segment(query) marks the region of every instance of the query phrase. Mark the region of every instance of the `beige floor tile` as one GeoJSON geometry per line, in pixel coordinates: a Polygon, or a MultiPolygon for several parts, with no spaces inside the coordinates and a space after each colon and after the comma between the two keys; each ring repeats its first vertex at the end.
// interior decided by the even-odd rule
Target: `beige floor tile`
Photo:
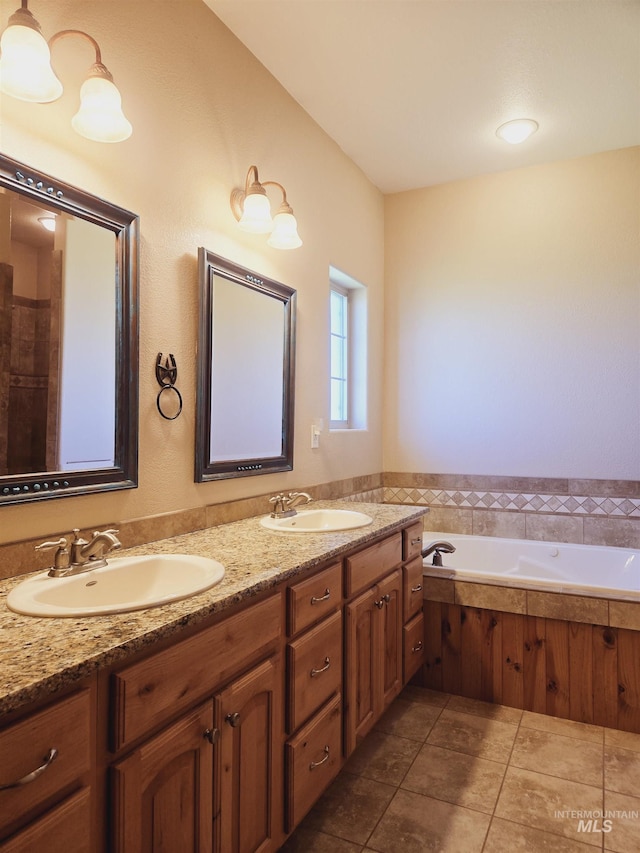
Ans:
{"type": "Polygon", "coordinates": [[[640,793],[640,753],[631,750],[609,745],[604,748],[604,789],[634,796],[640,793]]]}
{"type": "Polygon", "coordinates": [[[605,851],[614,851],[614,853],[634,853],[640,849],[640,798],[605,791],[605,809],[607,813],[607,817],[611,822],[611,831],[604,835],[604,845],[605,851]],[[610,817],[609,812],[614,814],[610,817]]]}
{"type": "Polygon", "coordinates": [[[380,731],[417,741],[424,742],[441,711],[440,707],[431,704],[405,700],[399,697],[392,704],[377,724],[375,728],[380,731]]]}
{"type": "Polygon", "coordinates": [[[481,716],[499,721],[518,725],[522,717],[523,711],[519,709],[509,707],[460,696],[451,696],[446,708],[451,711],[456,711],[481,716]]]}
{"type": "Polygon", "coordinates": [[[603,750],[600,744],[535,729],[521,727],[518,732],[511,757],[510,765],[598,787],[602,786],[603,774],[603,750]]]}
{"type": "Polygon", "coordinates": [[[434,725],[427,739],[428,743],[507,764],[517,731],[517,726],[474,715],[452,711],[445,708],[434,725]]]}
{"type": "Polygon", "coordinates": [[[351,756],[345,766],[345,771],[398,787],[419,751],[421,744],[416,741],[375,730],[370,732],[351,756]]]}
{"type": "Polygon", "coordinates": [[[634,751],[640,753],[640,734],[618,730],[619,729],[604,728],[604,740],[605,746],[615,746],[634,751]]]}
{"type": "Polygon", "coordinates": [[[594,847],[590,845],[531,827],[518,824],[498,818],[493,818],[484,848],[484,853],[593,853],[594,847]]]}
{"type": "Polygon", "coordinates": [[[432,850],[441,853],[480,853],[491,818],[484,814],[407,791],[400,790],[393,799],[368,843],[370,848],[381,853],[427,853],[432,850]]]}
{"type": "Polygon", "coordinates": [[[361,776],[357,776],[343,771],[312,809],[303,822],[304,828],[332,835],[345,840],[364,845],[394,795],[396,788],[361,776]]]}
{"type": "Polygon", "coordinates": [[[431,745],[425,743],[405,777],[401,788],[476,810],[492,814],[495,806],[506,769],[504,764],[431,745]]]}
{"type": "Polygon", "coordinates": [[[412,685],[408,685],[400,694],[400,698],[410,701],[433,705],[442,708],[446,706],[450,698],[450,694],[421,687],[412,685]]]}
{"type": "Polygon", "coordinates": [[[280,853],[361,853],[361,845],[319,832],[300,827],[280,849],[280,853]]]}
{"type": "Polygon", "coordinates": [[[603,740],[603,728],[600,726],[569,720],[528,711],[524,711],[521,722],[521,726],[550,732],[602,744],[603,740]]]}
{"type": "Polygon", "coordinates": [[[601,811],[603,806],[603,793],[601,787],[595,787],[514,767],[508,767],[496,809],[495,815],[501,818],[567,837],[585,843],[601,846],[601,841],[583,837],[585,833],[579,831],[579,820],[573,816],[558,813],[582,811],[601,811]]]}

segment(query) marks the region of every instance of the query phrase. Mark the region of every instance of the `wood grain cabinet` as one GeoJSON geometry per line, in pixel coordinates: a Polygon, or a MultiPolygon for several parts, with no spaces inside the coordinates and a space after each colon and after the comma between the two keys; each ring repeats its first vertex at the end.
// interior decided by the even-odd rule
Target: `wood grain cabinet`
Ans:
{"type": "Polygon", "coordinates": [[[403,592],[401,572],[399,568],[346,604],[346,648],[345,689],[346,702],[345,743],[345,755],[349,756],[358,743],[370,730],[389,704],[400,692],[402,685],[402,596],[403,592]]]}
{"type": "Polygon", "coordinates": [[[286,806],[285,823],[287,832],[292,831],[340,770],[342,759],[342,700],[343,664],[342,565],[338,563],[288,588],[288,622],[291,638],[287,645],[287,733],[291,736],[285,745],[285,800],[286,806]]]}
{"type": "Polygon", "coordinates": [[[84,689],[33,713],[0,731],[0,838],[6,838],[0,842],[1,853],[30,853],[37,849],[67,853],[88,853],[92,850],[90,769],[92,764],[91,715],[90,690],[84,689]],[[74,826],[85,829],[82,834],[71,831],[74,826]]]}

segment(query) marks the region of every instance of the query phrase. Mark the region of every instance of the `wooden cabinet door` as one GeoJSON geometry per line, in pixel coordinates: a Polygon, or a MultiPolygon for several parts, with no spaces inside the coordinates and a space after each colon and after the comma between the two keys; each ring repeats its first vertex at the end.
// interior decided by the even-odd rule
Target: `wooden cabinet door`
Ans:
{"type": "Polygon", "coordinates": [[[182,717],[175,723],[149,740],[113,767],[113,787],[114,817],[113,850],[122,853],[212,853],[213,783],[213,703],[209,702],[182,717]]]}
{"type": "Polygon", "coordinates": [[[216,723],[221,732],[216,773],[215,829],[216,849],[220,853],[264,853],[277,850],[282,840],[283,826],[283,752],[281,743],[282,721],[282,687],[279,661],[272,657],[233,682],[215,698],[216,723]]]}
{"type": "Polygon", "coordinates": [[[380,711],[380,686],[381,674],[379,658],[379,611],[375,604],[378,599],[377,587],[373,587],[362,594],[346,605],[346,650],[345,693],[346,698],[345,715],[345,756],[350,755],[357,743],[373,726],[380,711]]]}
{"type": "Polygon", "coordinates": [[[382,706],[381,711],[385,709],[398,694],[402,688],[403,668],[403,640],[402,636],[403,618],[403,598],[402,575],[399,570],[394,572],[378,584],[379,600],[384,601],[384,607],[380,610],[381,632],[380,642],[382,677],[382,706]]]}

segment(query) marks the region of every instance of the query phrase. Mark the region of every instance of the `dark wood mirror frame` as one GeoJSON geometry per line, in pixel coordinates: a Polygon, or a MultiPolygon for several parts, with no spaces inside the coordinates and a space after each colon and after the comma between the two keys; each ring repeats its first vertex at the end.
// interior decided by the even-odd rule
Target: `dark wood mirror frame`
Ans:
{"type": "Polygon", "coordinates": [[[285,285],[231,262],[201,247],[198,254],[199,264],[200,301],[198,359],[195,480],[199,482],[257,475],[292,470],[293,464],[295,352],[296,291],[285,285]],[[216,276],[280,302],[283,308],[282,341],[283,353],[282,376],[282,404],[281,453],[273,456],[247,455],[243,458],[219,460],[212,460],[211,447],[212,404],[233,405],[233,401],[212,401],[213,337],[212,331],[213,315],[213,284],[216,276]]]}
{"type": "Polygon", "coordinates": [[[86,220],[112,232],[115,238],[115,330],[116,330],[114,467],[68,471],[48,471],[0,476],[0,505],[17,503],[137,487],[138,465],[138,328],[139,218],[134,214],[86,192],[0,154],[0,186],[19,194],[39,205],[86,220]]]}

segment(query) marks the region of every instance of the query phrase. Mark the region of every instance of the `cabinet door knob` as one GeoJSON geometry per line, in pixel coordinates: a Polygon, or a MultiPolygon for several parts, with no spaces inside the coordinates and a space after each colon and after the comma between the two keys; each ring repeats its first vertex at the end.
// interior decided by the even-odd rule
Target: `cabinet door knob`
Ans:
{"type": "Polygon", "coordinates": [[[218,741],[220,737],[220,733],[219,729],[215,728],[207,728],[204,733],[204,738],[208,740],[210,744],[214,744],[218,741]]]}
{"type": "Polygon", "coordinates": [[[320,761],[316,762],[311,762],[308,769],[312,770],[320,766],[329,760],[329,747],[327,744],[324,748],[324,757],[320,761]]]}
{"type": "Polygon", "coordinates": [[[330,599],[330,589],[326,588],[324,595],[320,597],[312,596],[311,599],[311,605],[316,605],[314,604],[330,599]]]}
{"type": "Polygon", "coordinates": [[[416,645],[412,648],[412,653],[415,653],[421,651],[423,647],[423,643],[422,641],[418,641],[416,645]]]}
{"type": "Polygon", "coordinates": [[[309,675],[313,678],[322,673],[326,671],[330,668],[330,658],[326,657],[324,661],[324,666],[319,669],[312,669],[309,675]]]}
{"type": "Polygon", "coordinates": [[[378,609],[382,609],[385,603],[383,598],[379,600],[375,601],[374,604],[378,609]]]}
{"type": "Polygon", "coordinates": [[[225,721],[232,727],[238,727],[240,724],[240,714],[237,712],[228,714],[225,718],[225,721]]]}
{"type": "Polygon", "coordinates": [[[14,782],[0,785],[0,791],[14,788],[22,786],[34,781],[48,768],[58,755],[58,750],[54,747],[49,750],[43,761],[43,764],[34,770],[14,782]]]}

